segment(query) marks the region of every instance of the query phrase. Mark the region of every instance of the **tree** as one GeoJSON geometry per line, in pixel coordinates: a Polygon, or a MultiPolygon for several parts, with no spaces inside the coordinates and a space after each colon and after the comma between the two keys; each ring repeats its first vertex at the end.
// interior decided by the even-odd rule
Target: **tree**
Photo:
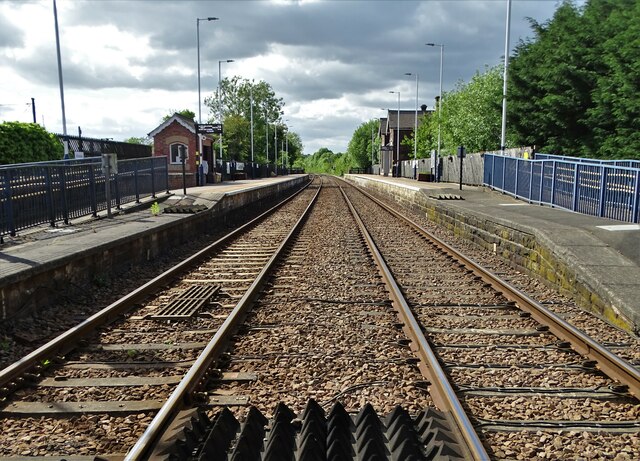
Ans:
{"type": "Polygon", "coordinates": [[[28,163],[33,162],[55,160],[60,160],[63,155],[63,148],[61,143],[55,135],[48,132],[38,124],[15,122],[3,122],[0,126],[0,164],[28,163]]]}
{"type": "Polygon", "coordinates": [[[223,140],[228,147],[228,152],[240,152],[242,156],[235,159],[245,161],[250,160],[250,130],[245,134],[246,139],[226,140],[227,123],[237,124],[237,119],[232,117],[241,117],[250,124],[251,116],[251,102],[253,98],[254,144],[254,159],[259,163],[266,163],[266,147],[268,142],[269,158],[270,163],[274,161],[276,151],[281,152],[281,145],[275,146],[275,131],[277,130],[278,145],[283,138],[285,132],[284,127],[280,122],[284,105],[282,98],[278,98],[269,84],[264,81],[256,82],[236,76],[221,80],[220,91],[216,90],[214,94],[205,98],[205,105],[210,109],[209,122],[223,120],[224,129],[223,140]],[[248,151],[242,147],[248,143],[249,147],[248,151]],[[267,140],[267,129],[270,135],[267,140]]]}
{"type": "MultiPolygon", "coordinates": [[[[495,149],[500,146],[501,119],[502,69],[500,65],[492,68],[487,68],[484,73],[477,72],[468,83],[458,82],[454,90],[444,94],[441,109],[441,152],[453,154],[459,145],[464,145],[468,152],[475,152],[495,149]]],[[[428,138],[429,145],[433,146],[433,129],[435,128],[435,137],[437,141],[437,114],[434,114],[435,124],[428,124],[428,128],[432,130],[428,138]]]]}
{"type": "Polygon", "coordinates": [[[170,110],[170,113],[162,117],[162,122],[164,122],[171,118],[176,113],[194,121],[195,121],[195,113],[192,111],[188,109],[184,109],[179,111],[175,110],[170,110]]]}
{"type": "Polygon", "coordinates": [[[145,137],[134,137],[126,138],[123,142],[132,144],[149,145],[151,144],[151,139],[147,136],[143,136],[145,137]]]}
{"type": "Polygon", "coordinates": [[[379,140],[377,134],[379,131],[379,120],[373,119],[363,123],[355,130],[349,143],[346,153],[353,166],[361,168],[366,168],[372,165],[372,151],[376,154],[379,150],[379,140]]]}

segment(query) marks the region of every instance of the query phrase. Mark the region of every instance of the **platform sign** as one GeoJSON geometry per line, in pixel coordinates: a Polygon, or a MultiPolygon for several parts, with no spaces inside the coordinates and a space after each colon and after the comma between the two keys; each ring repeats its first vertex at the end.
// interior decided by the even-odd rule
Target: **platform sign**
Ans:
{"type": "Polygon", "coordinates": [[[222,134],[223,132],[223,126],[220,122],[215,124],[196,124],[196,131],[197,133],[208,134],[222,134]]]}

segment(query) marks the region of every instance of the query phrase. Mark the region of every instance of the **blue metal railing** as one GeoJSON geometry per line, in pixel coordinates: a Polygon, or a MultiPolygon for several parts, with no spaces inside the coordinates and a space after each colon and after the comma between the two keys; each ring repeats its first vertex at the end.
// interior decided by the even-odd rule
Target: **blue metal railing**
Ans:
{"type": "Polygon", "coordinates": [[[540,160],[541,155],[536,153],[536,160],[529,160],[492,154],[484,154],[484,184],[493,188],[530,202],[546,204],[585,214],[607,218],[615,220],[635,223],[639,222],[640,194],[640,168],[631,168],[595,162],[577,162],[565,160],[548,159],[540,160]]]}
{"type": "MultiPolygon", "coordinates": [[[[9,234],[13,235],[20,230],[47,223],[52,226],[61,221],[68,225],[70,219],[97,213],[107,209],[105,185],[106,178],[102,171],[100,157],[97,161],[83,162],[43,162],[12,167],[6,166],[0,169],[0,236],[9,234]]],[[[152,157],[118,161],[118,174],[109,178],[111,190],[111,207],[118,207],[122,204],[137,201],[142,197],[153,196],[158,192],[168,189],[166,157],[152,157]]]]}
{"type": "Polygon", "coordinates": [[[535,160],[549,160],[568,161],[580,163],[599,164],[610,166],[615,166],[631,168],[640,168],[640,160],[610,160],[596,159],[576,157],[556,155],[535,153],[535,160]]]}

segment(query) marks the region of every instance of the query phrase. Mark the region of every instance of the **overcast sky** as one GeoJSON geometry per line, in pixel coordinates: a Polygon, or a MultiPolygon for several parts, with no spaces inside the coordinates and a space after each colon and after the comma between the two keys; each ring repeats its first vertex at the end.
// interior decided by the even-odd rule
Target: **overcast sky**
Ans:
{"type": "MultiPolygon", "coordinates": [[[[444,43],[443,90],[450,90],[458,80],[468,81],[476,71],[499,64],[503,57],[507,0],[390,1],[287,1],[283,0],[261,1],[57,0],[68,133],[77,135],[78,125],[85,136],[120,140],[149,133],[171,109],[189,109],[198,114],[196,19],[216,16],[220,21],[200,21],[200,50],[202,97],[212,94],[218,82],[218,60],[236,60],[222,66],[223,78],[234,75],[268,82],[285,102],[283,119],[300,135],[308,155],[325,146],[336,152],[344,152],[355,129],[364,121],[386,115],[382,108],[397,108],[397,95],[388,91],[401,91],[401,109],[414,109],[416,94],[415,78],[404,73],[419,73],[419,103],[432,107],[438,91],[440,60],[439,48],[425,46],[426,42],[444,43]]],[[[36,99],[37,121],[53,132],[62,132],[62,124],[52,0],[32,1],[0,0],[0,121],[32,122],[31,97],[36,99]]],[[[532,34],[527,17],[543,23],[551,18],[559,3],[555,0],[512,0],[510,47],[532,34]]],[[[203,121],[209,117],[208,109],[203,105],[203,121]]]]}

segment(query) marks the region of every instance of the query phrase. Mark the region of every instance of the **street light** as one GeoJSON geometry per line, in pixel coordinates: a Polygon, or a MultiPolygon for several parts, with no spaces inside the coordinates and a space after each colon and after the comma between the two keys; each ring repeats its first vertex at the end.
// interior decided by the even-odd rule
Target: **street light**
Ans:
{"type": "MultiPolygon", "coordinates": [[[[220,122],[222,124],[223,122],[222,117],[223,113],[222,111],[221,88],[221,63],[225,62],[226,63],[230,63],[235,61],[232,59],[228,59],[226,60],[219,60],[218,63],[219,68],[218,91],[218,102],[220,122]]],[[[219,149],[220,159],[222,163],[222,135],[223,137],[222,130],[219,136],[219,149]]],[[[215,157],[214,159],[214,173],[215,171],[215,157]]]]}
{"type": "Polygon", "coordinates": [[[437,152],[435,160],[435,181],[438,182],[438,162],[440,157],[441,135],[441,118],[442,94],[442,86],[443,64],[443,56],[444,44],[428,43],[425,46],[440,47],[440,81],[439,85],[438,108],[438,145],[437,152]]]}
{"type": "Polygon", "coordinates": [[[198,82],[198,122],[200,123],[202,122],[201,117],[201,91],[200,68],[200,58],[199,35],[199,21],[212,21],[220,19],[216,17],[208,17],[206,18],[197,18],[196,22],[197,26],[197,60],[198,82]]]}
{"type": "Polygon", "coordinates": [[[506,135],[507,100],[507,83],[509,59],[509,43],[510,27],[511,5],[511,0],[508,0],[507,5],[507,11],[506,24],[504,62],[503,85],[502,117],[501,130],[501,155],[505,155],[506,135]]]}
{"type": "MultiPolygon", "coordinates": [[[[285,144],[286,162],[286,166],[289,166],[290,162],[289,163],[288,144],[288,137],[289,129],[293,127],[291,125],[287,125],[287,131],[285,137],[285,144]]],[[[286,122],[290,121],[288,119],[284,121],[286,122]]]]}
{"type": "MultiPolygon", "coordinates": [[[[200,67],[200,57],[199,34],[199,21],[212,21],[220,19],[216,17],[208,17],[206,18],[197,18],[196,22],[197,34],[197,62],[198,84],[198,123],[202,123],[201,114],[201,90],[200,67]]],[[[198,134],[198,151],[201,157],[203,154],[203,148],[202,144],[203,140],[203,134],[198,134]]],[[[202,182],[204,186],[207,180],[203,178],[202,182]]],[[[215,171],[215,160],[214,162],[214,173],[215,171]]]]}
{"type": "Polygon", "coordinates": [[[391,91],[388,93],[394,93],[398,95],[397,118],[397,125],[396,129],[397,133],[397,143],[395,139],[396,144],[396,177],[400,176],[399,175],[399,156],[400,134],[400,99],[401,91],[391,91]]]}
{"type": "MultiPolygon", "coordinates": [[[[417,128],[418,122],[417,124],[418,117],[417,119],[418,109],[418,99],[419,95],[418,92],[419,74],[415,72],[416,86],[416,102],[415,109],[414,132],[414,180],[417,180],[417,128]]],[[[414,75],[411,73],[404,73],[408,76],[414,75]]]]}

